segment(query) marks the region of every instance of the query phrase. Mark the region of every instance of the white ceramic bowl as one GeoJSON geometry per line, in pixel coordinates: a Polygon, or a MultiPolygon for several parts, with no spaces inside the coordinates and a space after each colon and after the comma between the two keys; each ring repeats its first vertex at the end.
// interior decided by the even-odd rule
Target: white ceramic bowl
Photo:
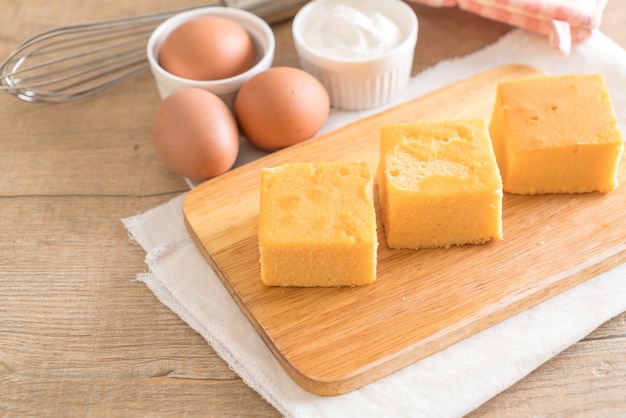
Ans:
{"type": "Polygon", "coordinates": [[[301,67],[319,79],[329,92],[331,104],[335,108],[349,110],[361,110],[380,106],[392,100],[407,84],[410,78],[418,30],[418,20],[412,8],[400,0],[313,0],[298,11],[292,23],[292,31],[295,47],[298,54],[301,67]],[[395,23],[400,31],[401,41],[395,46],[383,53],[367,58],[338,57],[315,48],[307,39],[306,32],[310,24],[315,21],[319,22],[319,8],[329,7],[337,4],[346,5],[371,12],[379,12],[395,23]]]}
{"type": "Polygon", "coordinates": [[[275,39],[272,29],[263,19],[249,12],[240,9],[215,6],[196,9],[178,14],[168,19],[156,28],[149,38],[147,46],[147,55],[151,70],[156,82],[159,93],[162,99],[179,90],[190,87],[199,88],[210,91],[223,99],[230,108],[239,89],[246,81],[255,75],[270,68],[273,61],[275,49],[275,39]],[[218,80],[204,81],[192,80],[176,76],[163,69],[159,64],[158,59],[160,47],[172,30],[188,20],[205,15],[214,15],[226,18],[239,24],[250,34],[254,44],[255,50],[254,65],[245,72],[229,78],[218,80]]]}

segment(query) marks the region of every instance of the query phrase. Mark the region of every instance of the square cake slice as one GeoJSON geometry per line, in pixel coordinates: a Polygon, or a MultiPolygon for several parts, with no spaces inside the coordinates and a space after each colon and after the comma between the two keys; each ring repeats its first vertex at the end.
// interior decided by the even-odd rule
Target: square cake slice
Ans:
{"type": "Polygon", "coordinates": [[[310,287],[355,286],[374,282],[376,277],[377,247],[376,218],[373,195],[373,178],[371,168],[365,162],[324,162],[319,164],[305,163],[287,164],[262,170],[259,225],[259,244],[262,282],[269,286],[291,286],[310,287]]]}
{"type": "Polygon", "coordinates": [[[381,210],[387,243],[390,248],[409,249],[448,247],[454,245],[479,244],[502,237],[502,185],[494,153],[485,122],[479,119],[433,122],[422,122],[386,126],[381,129],[380,160],[377,176],[381,210]]]}
{"type": "Polygon", "coordinates": [[[489,128],[502,177],[504,191],[519,194],[609,192],[617,187],[619,162],[623,147],[623,141],[606,82],[602,74],[579,74],[575,75],[549,76],[505,82],[498,84],[495,103],[489,128]]]}

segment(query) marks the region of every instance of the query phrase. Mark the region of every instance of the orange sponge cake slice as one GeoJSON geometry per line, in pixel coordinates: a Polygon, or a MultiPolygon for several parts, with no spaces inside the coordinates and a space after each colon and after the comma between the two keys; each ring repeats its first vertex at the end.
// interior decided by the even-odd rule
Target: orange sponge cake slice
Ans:
{"type": "Polygon", "coordinates": [[[606,82],[602,74],[582,74],[578,75],[550,76],[504,82],[498,85],[490,126],[490,132],[503,181],[504,191],[518,194],[609,192],[617,188],[617,173],[623,146],[623,141],[606,82]]]}
{"type": "Polygon", "coordinates": [[[492,146],[485,122],[481,120],[458,120],[458,121],[424,122],[386,126],[381,129],[380,160],[377,176],[381,210],[388,247],[412,249],[483,243],[502,238],[502,186],[492,146]]]}
{"type": "Polygon", "coordinates": [[[376,277],[377,249],[376,219],[373,196],[373,178],[371,170],[365,162],[326,162],[317,164],[304,163],[288,164],[262,170],[259,225],[259,241],[262,282],[270,286],[300,286],[305,287],[356,286],[374,282],[376,277]]]}

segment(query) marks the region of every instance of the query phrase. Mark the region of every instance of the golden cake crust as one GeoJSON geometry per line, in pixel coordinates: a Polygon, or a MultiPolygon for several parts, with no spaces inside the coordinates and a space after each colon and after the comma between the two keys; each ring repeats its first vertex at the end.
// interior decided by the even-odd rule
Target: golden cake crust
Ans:
{"type": "Polygon", "coordinates": [[[373,195],[373,179],[371,170],[365,162],[326,162],[317,164],[304,163],[283,165],[262,170],[259,224],[259,240],[262,282],[267,285],[284,286],[353,286],[374,282],[376,275],[376,253],[377,249],[376,220],[373,195]]]}
{"type": "Polygon", "coordinates": [[[403,124],[384,126],[381,131],[380,159],[377,176],[383,222],[388,247],[415,249],[480,243],[502,238],[502,185],[490,139],[484,121],[476,119],[403,124]]]}
{"type": "Polygon", "coordinates": [[[579,74],[577,75],[551,76],[502,82],[498,85],[494,107],[489,128],[506,192],[521,194],[599,192],[608,192],[617,188],[617,171],[623,147],[623,142],[607,85],[602,74],[579,74]]]}

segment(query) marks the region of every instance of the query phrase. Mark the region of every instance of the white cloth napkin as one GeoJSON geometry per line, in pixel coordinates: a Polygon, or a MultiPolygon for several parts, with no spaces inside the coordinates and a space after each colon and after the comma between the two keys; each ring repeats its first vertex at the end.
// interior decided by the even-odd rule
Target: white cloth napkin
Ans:
{"type": "MultiPolygon", "coordinates": [[[[147,253],[146,260],[150,272],[138,274],[138,278],[167,306],[204,337],[215,350],[247,383],[285,416],[302,417],[402,416],[447,417],[462,416],[510,386],[549,359],[587,335],[604,322],[626,310],[626,264],[621,265],[484,331],[356,391],[336,397],[321,397],[303,390],[283,370],[204,259],[185,229],[181,207],[182,195],[163,205],[123,221],[131,235],[147,253]]],[[[538,67],[551,74],[601,72],[606,76],[620,121],[626,119],[626,69],[626,52],[600,32],[575,47],[567,58],[555,54],[540,35],[518,30],[505,36],[493,45],[469,56],[444,62],[414,77],[403,96],[389,106],[407,100],[494,66],[509,63],[524,63],[538,67]]],[[[328,131],[381,109],[354,113],[334,111],[323,130],[328,131]]]]}

